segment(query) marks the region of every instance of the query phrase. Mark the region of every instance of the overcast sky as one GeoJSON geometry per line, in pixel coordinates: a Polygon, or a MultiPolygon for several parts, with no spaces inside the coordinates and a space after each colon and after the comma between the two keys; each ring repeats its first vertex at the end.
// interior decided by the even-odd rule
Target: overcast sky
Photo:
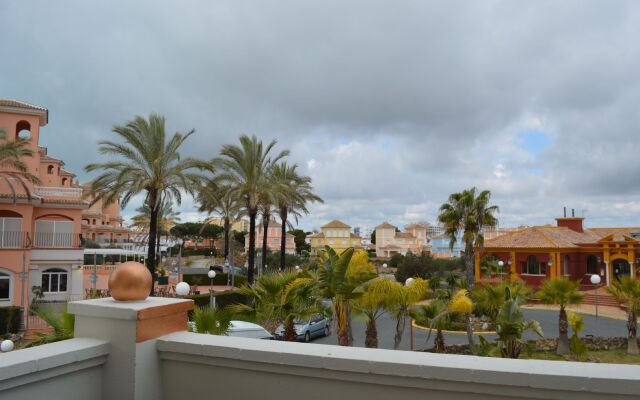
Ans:
{"type": "MultiPolygon", "coordinates": [[[[385,220],[399,226],[414,221],[435,221],[439,205],[452,193],[473,186],[492,191],[502,226],[549,223],[567,206],[586,216],[587,226],[640,226],[640,2],[634,1],[326,1],[134,1],[1,0],[0,5],[0,96],[30,102],[49,108],[50,119],[41,136],[41,142],[83,181],[92,178],[83,172],[84,165],[98,159],[96,141],[113,137],[111,126],[154,111],[166,115],[170,131],[196,129],[183,153],[206,159],[216,155],[222,143],[236,142],[240,133],[255,134],[264,140],[278,139],[279,148],[291,149],[291,160],[310,176],[325,204],[311,206],[311,215],[301,220],[301,227],[311,230],[337,217],[353,226],[371,227],[385,220]]],[[[180,207],[185,221],[199,218],[189,200],[180,207]]]]}

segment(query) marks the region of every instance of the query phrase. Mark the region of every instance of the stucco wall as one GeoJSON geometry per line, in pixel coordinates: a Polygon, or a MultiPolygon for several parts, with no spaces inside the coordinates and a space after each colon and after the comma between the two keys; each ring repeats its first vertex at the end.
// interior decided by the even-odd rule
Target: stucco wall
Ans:
{"type": "Polygon", "coordinates": [[[450,399],[567,399],[593,400],[598,399],[633,399],[640,393],[640,366],[613,365],[529,360],[516,360],[371,349],[269,341],[188,333],[176,333],[159,338],[158,344],[162,366],[164,400],[195,398],[209,398],[213,392],[216,398],[235,399],[365,399],[369,400],[450,399]]]}

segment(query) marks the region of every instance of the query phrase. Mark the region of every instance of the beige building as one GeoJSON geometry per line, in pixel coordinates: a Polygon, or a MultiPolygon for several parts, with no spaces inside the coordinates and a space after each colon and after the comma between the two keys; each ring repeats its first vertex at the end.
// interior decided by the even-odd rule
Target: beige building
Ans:
{"type": "Polygon", "coordinates": [[[408,253],[420,253],[429,249],[427,242],[427,226],[420,224],[411,224],[406,226],[404,231],[398,231],[394,225],[385,222],[375,227],[376,239],[376,257],[388,258],[396,254],[406,255],[408,253]]]}
{"type": "MultiPolygon", "coordinates": [[[[249,232],[249,220],[240,219],[235,221],[231,223],[231,230],[239,232],[249,232]]],[[[224,227],[224,218],[220,217],[210,217],[209,222],[213,224],[224,227]]]]}
{"type": "Polygon", "coordinates": [[[352,233],[350,226],[338,220],[334,220],[321,227],[321,232],[309,235],[312,255],[316,255],[328,245],[333,248],[336,252],[340,253],[350,247],[358,249],[362,249],[362,241],[361,237],[352,233]]]}

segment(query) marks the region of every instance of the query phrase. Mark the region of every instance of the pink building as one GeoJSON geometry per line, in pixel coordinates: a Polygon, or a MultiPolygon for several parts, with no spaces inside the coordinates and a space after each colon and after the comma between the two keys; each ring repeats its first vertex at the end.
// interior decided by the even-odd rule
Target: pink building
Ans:
{"type": "Polygon", "coordinates": [[[388,258],[396,254],[406,255],[408,253],[413,253],[418,254],[429,249],[427,242],[426,226],[421,224],[411,224],[406,226],[404,232],[400,231],[394,226],[386,222],[375,227],[376,239],[376,256],[382,258],[388,258]]]}
{"type": "Polygon", "coordinates": [[[17,204],[13,206],[13,194],[5,181],[0,182],[0,306],[28,305],[33,294],[32,287],[37,286],[42,288],[46,300],[66,300],[72,295],[83,295],[83,254],[81,232],[82,211],[88,208],[88,202],[82,198],[83,189],[74,182],[74,175],[66,170],[62,161],[47,154],[47,148],[39,146],[40,128],[48,124],[48,109],[15,100],[0,99],[0,142],[22,138],[28,141],[28,146],[33,152],[33,157],[24,158],[29,172],[39,177],[40,185],[28,184],[32,196],[29,200],[20,185],[15,185],[17,193],[17,204]]]}
{"type": "MultiPolygon", "coordinates": [[[[91,240],[104,247],[114,246],[124,248],[132,248],[133,244],[131,238],[132,232],[128,227],[124,225],[124,220],[120,215],[120,201],[109,204],[104,204],[103,200],[99,200],[82,212],[82,232],[83,238],[91,240]]],[[[89,184],[85,184],[83,188],[87,197],[89,194],[89,184]]]]}
{"type": "MultiPolygon", "coordinates": [[[[277,222],[272,220],[269,224],[269,227],[267,231],[267,245],[268,249],[274,252],[279,252],[281,248],[281,229],[282,225],[277,222]]],[[[294,236],[288,233],[286,235],[285,253],[290,254],[295,254],[296,247],[295,246],[294,236]]],[[[263,230],[262,223],[256,225],[256,249],[261,249],[262,247],[263,230]]],[[[248,232],[245,236],[245,250],[248,250],[249,246],[249,236],[248,232]]]]}

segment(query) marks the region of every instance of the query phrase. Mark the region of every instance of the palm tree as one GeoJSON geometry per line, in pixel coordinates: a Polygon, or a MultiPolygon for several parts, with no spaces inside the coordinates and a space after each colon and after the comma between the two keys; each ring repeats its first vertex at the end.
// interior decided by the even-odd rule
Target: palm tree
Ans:
{"type": "Polygon", "coordinates": [[[393,294],[393,299],[388,309],[396,320],[396,328],[394,338],[394,349],[398,349],[400,345],[406,324],[406,319],[409,314],[410,307],[426,297],[428,285],[426,281],[420,278],[410,278],[404,286],[396,282],[396,288],[393,294]]]}
{"type": "Polygon", "coordinates": [[[505,290],[505,302],[499,312],[496,319],[496,332],[498,336],[496,341],[502,357],[511,358],[518,358],[526,343],[522,339],[524,332],[531,330],[541,337],[543,337],[543,333],[538,322],[534,320],[526,320],[520,308],[520,299],[513,296],[508,286],[505,290]]]}
{"type": "Polygon", "coordinates": [[[334,320],[338,326],[337,332],[338,344],[344,346],[351,346],[353,342],[353,338],[351,328],[351,316],[352,302],[357,299],[362,295],[362,285],[376,276],[373,272],[363,269],[351,273],[349,265],[354,253],[354,248],[349,248],[338,255],[335,250],[329,246],[325,246],[325,250],[320,254],[320,262],[318,268],[318,288],[323,298],[327,298],[332,299],[333,305],[334,320]]]}
{"type": "Polygon", "coordinates": [[[494,324],[500,310],[505,302],[505,289],[509,287],[512,296],[522,302],[526,301],[530,295],[530,289],[521,281],[515,282],[501,282],[497,284],[485,284],[474,287],[473,292],[473,297],[475,305],[476,315],[486,315],[494,324]]]}
{"type": "Polygon", "coordinates": [[[193,326],[189,326],[190,330],[199,333],[206,333],[214,335],[226,335],[231,326],[232,314],[228,308],[212,308],[208,306],[203,307],[196,307],[193,313],[193,326]]]}
{"type": "Polygon", "coordinates": [[[134,195],[144,193],[144,202],[150,210],[148,249],[146,263],[153,275],[158,261],[155,254],[158,228],[158,215],[163,200],[168,201],[174,200],[180,206],[182,197],[181,190],[193,195],[194,190],[203,178],[199,172],[203,170],[212,171],[211,164],[189,158],[181,158],[179,151],[185,140],[193,134],[194,129],[185,134],[177,132],[169,139],[165,131],[165,118],[157,114],[151,114],[148,119],[138,116],[124,125],[114,127],[113,131],[123,143],[108,141],[99,141],[99,152],[109,157],[110,161],[89,164],[85,168],[86,172],[101,171],[100,175],[91,183],[91,190],[96,199],[102,199],[107,203],[112,203],[122,194],[121,206],[125,207],[134,195]]]}
{"type": "Polygon", "coordinates": [[[434,348],[435,352],[440,353],[446,352],[444,336],[442,331],[446,329],[450,323],[451,319],[451,314],[446,312],[447,310],[447,303],[439,298],[426,305],[420,305],[410,310],[410,316],[420,325],[430,328],[428,336],[426,340],[428,341],[431,334],[432,329],[436,329],[436,336],[434,340],[434,348]]]}
{"type": "Polygon", "coordinates": [[[355,312],[365,317],[366,321],[365,342],[365,347],[370,348],[378,348],[378,338],[376,322],[379,317],[384,314],[385,310],[389,308],[395,297],[397,283],[387,279],[374,279],[364,285],[364,292],[362,296],[353,302],[353,308],[355,312]]]}
{"type": "Polygon", "coordinates": [[[536,294],[540,301],[546,304],[552,304],[559,305],[560,309],[559,316],[559,335],[557,347],[557,355],[567,355],[570,351],[568,332],[569,327],[567,318],[566,307],[568,305],[581,303],[584,297],[579,291],[579,283],[563,278],[559,279],[545,280],[542,285],[541,290],[536,294]]]}
{"type": "Polygon", "coordinates": [[[619,281],[614,280],[611,286],[606,287],[606,290],[615,298],[626,305],[627,309],[627,313],[628,345],[627,350],[628,354],[639,354],[637,334],[637,316],[640,311],[640,280],[632,278],[624,275],[619,281]]]}
{"type": "Polygon", "coordinates": [[[264,194],[268,192],[267,188],[269,175],[272,166],[290,153],[287,149],[272,156],[270,154],[276,144],[275,139],[266,146],[255,136],[240,135],[240,145],[226,145],[222,147],[219,157],[213,163],[221,169],[216,179],[218,184],[229,188],[229,193],[243,204],[250,221],[248,259],[248,283],[252,285],[254,281],[256,225],[256,217],[259,211],[258,207],[263,201],[264,194]]]}
{"type": "Polygon", "coordinates": [[[36,339],[35,339],[25,347],[30,347],[64,340],[73,338],[75,322],[75,315],[67,313],[66,309],[61,312],[56,311],[50,307],[41,307],[32,308],[32,312],[48,324],[53,329],[50,332],[36,333],[36,339]]]}
{"type": "MultiPolygon", "coordinates": [[[[242,208],[236,197],[230,194],[228,188],[219,188],[213,180],[209,180],[206,185],[200,189],[197,195],[197,200],[200,204],[199,211],[206,212],[210,214],[215,213],[223,219],[224,237],[224,258],[228,261],[229,255],[229,243],[232,223],[238,220],[242,217],[242,208]]],[[[215,217],[205,220],[204,225],[211,223],[215,217]]]]}
{"type": "Polygon", "coordinates": [[[314,194],[310,177],[297,175],[297,164],[290,165],[283,161],[274,165],[272,169],[272,174],[275,185],[275,195],[277,211],[281,221],[280,263],[280,270],[284,269],[285,265],[286,239],[286,229],[289,224],[289,217],[293,215],[297,224],[298,217],[302,214],[308,214],[308,210],[305,205],[309,202],[318,202],[323,203],[323,199],[314,194]]]}
{"type": "MultiPolygon", "coordinates": [[[[462,232],[462,238],[465,248],[464,252],[466,287],[470,292],[473,288],[475,275],[474,270],[474,248],[483,246],[484,241],[483,228],[488,227],[495,227],[498,222],[494,214],[500,211],[496,205],[490,205],[491,191],[485,190],[476,195],[478,189],[474,187],[459,193],[454,193],[449,196],[448,202],[441,205],[438,219],[445,229],[445,234],[449,237],[451,249],[456,243],[460,232],[462,232]]],[[[473,347],[473,336],[470,316],[466,316],[466,323],[469,344],[473,347]]]]}
{"type": "MultiPolygon", "coordinates": [[[[261,262],[260,264],[263,271],[266,267],[267,259],[268,245],[267,247],[268,230],[271,219],[275,211],[273,206],[272,199],[273,192],[268,191],[262,194],[263,201],[259,206],[259,212],[262,216],[262,233],[261,262]]],[[[271,187],[272,181],[270,181],[269,187],[271,187]]]]}
{"type": "MultiPolygon", "coordinates": [[[[29,201],[31,200],[31,192],[28,184],[39,184],[40,182],[38,177],[28,172],[27,164],[21,159],[24,157],[33,157],[33,151],[28,148],[28,141],[22,139],[18,139],[14,141],[10,141],[0,144],[0,179],[6,183],[13,196],[13,205],[17,205],[17,199],[16,184],[23,189],[29,201]]],[[[1,140],[6,138],[0,137],[1,140]]]]}
{"type": "Polygon", "coordinates": [[[238,293],[250,299],[250,305],[242,304],[236,304],[229,307],[231,312],[243,318],[260,323],[272,333],[281,322],[284,326],[284,340],[289,341],[294,341],[298,338],[295,329],[295,321],[307,318],[320,309],[313,293],[315,289],[315,281],[312,276],[306,274],[302,275],[295,272],[279,273],[261,275],[253,286],[245,286],[239,289],[238,293]]]}

